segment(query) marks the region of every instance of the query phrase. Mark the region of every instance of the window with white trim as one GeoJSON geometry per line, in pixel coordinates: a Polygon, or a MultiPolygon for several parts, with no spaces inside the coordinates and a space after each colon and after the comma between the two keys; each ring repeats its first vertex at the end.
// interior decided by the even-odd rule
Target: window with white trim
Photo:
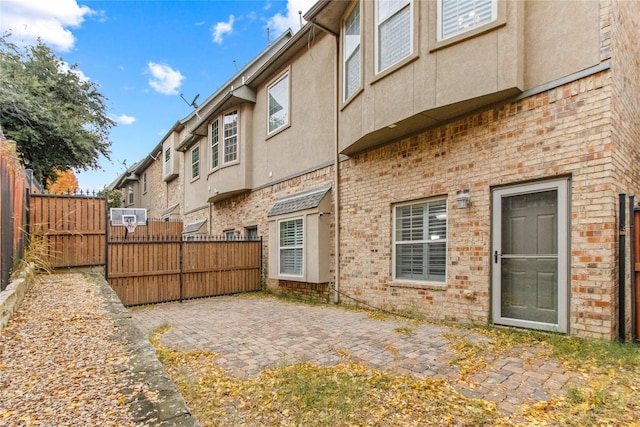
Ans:
{"type": "Polygon", "coordinates": [[[284,74],[268,87],[268,134],[271,134],[283,128],[289,124],[289,74],[288,72],[284,74]]]}
{"type": "Polygon", "coordinates": [[[360,3],[358,0],[352,9],[345,19],[343,27],[343,101],[349,99],[361,86],[361,33],[360,8],[360,3]]]}
{"type": "Polygon", "coordinates": [[[497,0],[438,0],[438,40],[444,40],[494,21],[497,19],[497,0]]]}
{"type": "Polygon", "coordinates": [[[168,176],[172,173],[171,156],[171,148],[167,148],[164,152],[164,176],[168,176]]]}
{"type": "Polygon", "coordinates": [[[223,164],[230,163],[238,160],[238,111],[233,111],[228,113],[224,114],[223,119],[223,164]]]}
{"type": "Polygon", "coordinates": [[[134,193],[133,186],[129,186],[128,189],[128,204],[130,205],[134,203],[134,193]]]}
{"type": "Polygon", "coordinates": [[[210,153],[210,157],[211,161],[210,168],[213,170],[219,166],[219,129],[218,120],[215,120],[211,125],[210,153]]]}
{"type": "Polygon", "coordinates": [[[447,210],[446,199],[437,199],[395,206],[393,210],[393,248],[394,280],[434,282],[445,282],[446,278],[447,246],[447,210]]]}
{"type": "Polygon", "coordinates": [[[413,48],[413,0],[378,0],[376,3],[376,72],[383,71],[411,55],[413,48]]]}
{"type": "Polygon", "coordinates": [[[297,218],[282,220],[278,222],[279,247],[279,274],[291,276],[303,276],[304,254],[304,229],[303,218],[297,218]]]}
{"type": "Polygon", "coordinates": [[[146,171],[143,175],[143,194],[146,194],[147,192],[147,175],[146,171]]]}
{"type": "Polygon", "coordinates": [[[199,178],[200,174],[200,149],[199,144],[191,149],[191,179],[193,180],[199,178]]]}

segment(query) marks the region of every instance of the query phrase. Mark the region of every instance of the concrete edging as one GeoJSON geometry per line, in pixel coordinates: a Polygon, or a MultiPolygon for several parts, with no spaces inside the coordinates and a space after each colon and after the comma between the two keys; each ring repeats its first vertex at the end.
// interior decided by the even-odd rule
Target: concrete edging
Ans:
{"type": "Polygon", "coordinates": [[[131,315],[123,305],[102,274],[91,274],[91,278],[98,285],[102,300],[102,306],[114,323],[115,329],[112,339],[124,345],[131,357],[127,368],[133,385],[143,383],[147,388],[147,393],[143,390],[124,389],[125,393],[132,395],[130,403],[130,413],[134,422],[141,423],[146,426],[152,426],[199,427],[199,423],[191,414],[182,396],[179,392],[156,355],[155,349],[133,322],[131,315]]]}
{"type": "Polygon", "coordinates": [[[21,273],[19,277],[11,282],[4,291],[0,292],[0,336],[4,328],[8,323],[10,317],[19,307],[26,294],[33,283],[34,277],[33,268],[29,266],[25,272],[21,273]]]}

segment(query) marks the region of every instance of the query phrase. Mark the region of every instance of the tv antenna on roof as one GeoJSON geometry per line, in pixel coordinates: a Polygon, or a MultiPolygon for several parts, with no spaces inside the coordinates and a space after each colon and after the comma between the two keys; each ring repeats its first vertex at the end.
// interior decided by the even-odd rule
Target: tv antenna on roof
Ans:
{"type": "Polygon", "coordinates": [[[199,117],[197,110],[198,106],[196,102],[199,97],[199,94],[196,94],[196,95],[191,102],[188,102],[187,100],[181,92],[180,96],[188,105],[193,107],[195,109],[195,113],[199,120],[200,119],[200,115],[199,117]]]}
{"type": "Polygon", "coordinates": [[[197,109],[198,108],[198,104],[197,106],[196,102],[199,96],[199,94],[196,95],[191,102],[188,102],[187,100],[181,92],[180,96],[187,104],[197,109]]]}

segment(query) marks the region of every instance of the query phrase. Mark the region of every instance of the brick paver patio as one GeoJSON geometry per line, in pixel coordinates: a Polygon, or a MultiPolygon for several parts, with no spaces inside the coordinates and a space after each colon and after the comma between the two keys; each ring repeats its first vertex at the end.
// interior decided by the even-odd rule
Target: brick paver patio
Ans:
{"type": "Polygon", "coordinates": [[[309,361],[324,365],[334,365],[344,361],[345,355],[357,362],[373,368],[399,374],[407,374],[420,378],[432,377],[448,379],[462,393],[468,396],[493,400],[505,414],[513,413],[523,402],[547,400],[553,395],[560,393],[568,383],[579,381],[579,374],[569,371],[559,362],[541,355],[542,350],[537,348],[513,349],[508,357],[499,357],[489,363],[488,367],[470,377],[473,384],[461,381],[458,369],[449,363],[454,353],[450,349],[451,342],[442,334],[449,333],[459,334],[472,341],[481,343],[491,339],[471,331],[426,323],[419,324],[390,318],[383,321],[372,318],[365,312],[329,306],[317,306],[279,300],[274,298],[237,297],[231,296],[144,307],[130,310],[134,321],[146,335],[160,325],[168,324],[172,328],[160,338],[163,345],[178,350],[188,351],[201,350],[217,353],[216,364],[234,376],[252,376],[265,369],[301,361],[309,361]]]}

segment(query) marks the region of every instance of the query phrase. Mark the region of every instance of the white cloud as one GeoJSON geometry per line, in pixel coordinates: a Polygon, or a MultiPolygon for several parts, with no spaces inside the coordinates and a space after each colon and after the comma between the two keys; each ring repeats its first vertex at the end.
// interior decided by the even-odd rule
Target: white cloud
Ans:
{"type": "Polygon", "coordinates": [[[222,44],[222,39],[225,34],[231,34],[233,30],[233,26],[235,19],[233,15],[230,15],[228,22],[219,22],[212,27],[213,42],[218,44],[222,44]]]}
{"type": "Polygon", "coordinates": [[[119,124],[124,125],[129,125],[133,124],[136,120],[136,118],[131,116],[127,116],[126,114],[122,114],[118,116],[112,115],[111,118],[119,124]]]}
{"type": "MultiPolygon", "coordinates": [[[[316,0],[287,0],[287,11],[285,16],[279,13],[268,19],[268,26],[274,35],[276,36],[284,32],[289,29],[296,33],[300,28],[300,18],[299,11],[301,11],[303,16],[316,2],[316,0]]],[[[302,21],[303,26],[305,24],[304,17],[302,21]]]]}
{"type": "Polygon", "coordinates": [[[70,67],[68,63],[65,61],[61,61],[60,64],[59,71],[63,73],[70,72],[75,74],[81,81],[85,82],[89,82],[91,79],[87,76],[80,70],[79,69],[70,67]]]}
{"type": "Polygon", "coordinates": [[[87,6],[78,5],[76,0],[2,0],[2,10],[0,14],[0,31],[10,31],[14,42],[20,44],[36,44],[38,37],[46,44],[59,51],[68,51],[72,49],[76,39],[68,28],[78,28],[87,17],[97,13],[87,6]]]}
{"type": "Polygon", "coordinates": [[[148,65],[148,70],[152,77],[149,80],[149,84],[153,89],[162,94],[171,95],[178,94],[178,90],[185,78],[178,70],[174,70],[168,65],[149,62],[148,65]]]}

